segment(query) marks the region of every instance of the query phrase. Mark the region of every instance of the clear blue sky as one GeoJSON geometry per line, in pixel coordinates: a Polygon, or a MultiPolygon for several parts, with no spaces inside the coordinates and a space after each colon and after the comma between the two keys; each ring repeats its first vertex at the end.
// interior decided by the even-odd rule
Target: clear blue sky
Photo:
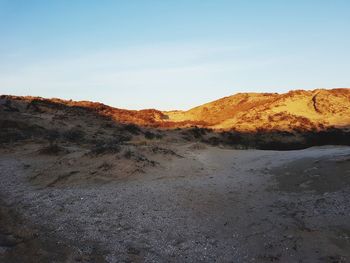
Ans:
{"type": "Polygon", "coordinates": [[[350,87],[350,0],[293,0],[288,1],[236,0],[96,0],[44,0],[40,1],[22,0],[0,0],[0,94],[29,95],[70,99],[98,101],[118,107],[136,109],[153,107],[163,109],[186,109],[202,103],[238,92],[284,92],[291,89],[305,89],[343,87],[350,87]]]}

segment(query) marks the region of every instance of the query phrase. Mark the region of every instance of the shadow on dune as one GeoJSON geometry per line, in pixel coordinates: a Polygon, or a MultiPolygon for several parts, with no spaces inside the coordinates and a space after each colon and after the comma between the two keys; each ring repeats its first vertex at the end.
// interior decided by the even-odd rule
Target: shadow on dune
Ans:
{"type": "Polygon", "coordinates": [[[49,141],[59,139],[68,142],[78,142],[91,143],[97,145],[106,143],[99,134],[107,130],[113,130],[114,143],[123,143],[135,136],[144,136],[147,140],[162,139],[170,134],[178,138],[172,141],[187,142],[202,142],[210,145],[245,149],[250,148],[268,150],[290,150],[301,149],[314,146],[331,145],[350,145],[350,139],[349,124],[342,127],[325,127],[321,129],[309,129],[301,127],[288,131],[260,129],[254,132],[248,132],[215,130],[206,128],[204,122],[185,121],[180,123],[162,122],[167,116],[160,111],[151,109],[138,111],[117,109],[100,103],[65,101],[58,99],[48,99],[7,96],[3,95],[0,99],[0,143],[18,142],[22,140],[47,138],[49,141]],[[98,129],[93,135],[89,130],[88,126],[98,129]],[[80,124],[72,128],[72,124],[79,119],[81,120],[80,124]]]}

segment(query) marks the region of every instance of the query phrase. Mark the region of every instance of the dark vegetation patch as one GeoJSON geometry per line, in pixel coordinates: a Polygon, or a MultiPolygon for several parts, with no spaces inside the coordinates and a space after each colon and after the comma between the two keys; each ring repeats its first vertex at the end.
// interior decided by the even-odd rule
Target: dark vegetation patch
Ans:
{"type": "Polygon", "coordinates": [[[83,142],[84,140],[85,134],[81,129],[76,127],[77,128],[73,128],[62,133],[63,140],[64,139],[68,141],[77,143],[79,142],[83,142]]]}
{"type": "Polygon", "coordinates": [[[179,130],[181,135],[184,140],[189,141],[205,140],[206,135],[213,132],[212,131],[211,129],[196,127],[198,126],[194,126],[194,127],[183,129],[181,129],[179,130]]]}
{"type": "Polygon", "coordinates": [[[306,132],[305,135],[306,140],[310,146],[325,145],[329,144],[336,145],[350,145],[350,132],[339,129],[333,128],[322,131],[316,132],[306,132]]]}
{"type": "Polygon", "coordinates": [[[208,139],[204,139],[201,141],[209,144],[213,146],[218,146],[222,141],[219,137],[213,136],[211,137],[209,137],[208,139]]]}
{"type": "Polygon", "coordinates": [[[63,153],[67,153],[67,150],[60,146],[56,144],[51,144],[49,145],[44,147],[39,150],[40,155],[41,154],[48,155],[57,155],[63,153]]]}
{"type": "Polygon", "coordinates": [[[74,175],[79,173],[79,171],[71,171],[59,175],[45,186],[48,187],[53,187],[59,185],[63,183],[73,176],[74,175]]]}
{"type": "Polygon", "coordinates": [[[45,136],[48,141],[50,145],[52,145],[58,141],[60,139],[61,135],[58,130],[47,130],[45,136]]]}
{"type": "Polygon", "coordinates": [[[302,149],[314,146],[331,145],[350,145],[350,132],[340,129],[332,128],[321,131],[305,131],[297,130],[289,132],[285,131],[266,131],[262,130],[255,132],[222,131],[215,132],[211,130],[195,127],[193,128],[180,131],[182,138],[187,141],[196,141],[205,143],[214,146],[221,145],[225,147],[229,147],[241,149],[246,149],[248,148],[266,150],[293,150],[302,149]]]}
{"type": "Polygon", "coordinates": [[[127,149],[123,154],[123,156],[127,159],[131,159],[133,155],[133,152],[131,150],[127,149]]]}
{"type": "Polygon", "coordinates": [[[153,139],[161,139],[163,137],[162,134],[158,133],[155,133],[150,131],[146,131],[144,134],[145,138],[148,139],[152,140],[153,139]]]}
{"type": "Polygon", "coordinates": [[[150,149],[152,153],[156,154],[169,155],[180,157],[183,157],[181,156],[174,151],[170,149],[160,147],[156,146],[152,146],[154,147],[150,147],[152,148],[150,149]]]}
{"type": "Polygon", "coordinates": [[[45,129],[42,127],[38,125],[34,124],[29,124],[25,122],[8,119],[0,119],[0,143],[11,143],[36,137],[40,137],[45,133],[45,129]]]}
{"type": "MultiPolygon", "coordinates": [[[[168,132],[164,126],[162,130],[153,129],[149,127],[146,129],[131,123],[123,124],[113,119],[113,113],[120,111],[98,103],[63,101],[57,99],[45,100],[40,98],[29,100],[0,96],[0,144],[14,143],[26,140],[47,140],[50,145],[70,142],[79,145],[83,144],[91,148],[93,153],[101,154],[105,152],[117,152],[118,145],[127,144],[135,135],[142,135],[148,140],[160,139],[169,132],[189,142],[203,142],[210,145],[237,148],[241,149],[250,148],[269,150],[291,150],[330,144],[335,145],[350,145],[350,133],[344,129],[331,128],[318,131],[306,118],[278,113],[270,117],[270,123],[282,121],[295,122],[295,127],[301,128],[290,132],[286,132],[275,130],[260,130],[256,132],[216,131],[198,126],[194,126],[190,128],[178,128],[168,132]],[[77,124],[72,128],[67,130],[68,124],[77,124]],[[106,146],[113,140],[112,146],[106,146]]],[[[147,110],[141,112],[133,111],[135,119],[141,113],[147,120],[150,116],[162,114],[153,110],[147,110]]]]}
{"type": "Polygon", "coordinates": [[[211,130],[204,128],[200,128],[195,126],[195,127],[188,129],[186,132],[194,138],[198,139],[201,138],[209,132],[211,130]]]}
{"type": "Polygon", "coordinates": [[[121,133],[117,132],[119,133],[115,133],[112,135],[113,139],[113,140],[117,141],[121,144],[125,143],[131,140],[132,138],[133,137],[129,134],[121,133]]]}
{"type": "Polygon", "coordinates": [[[138,125],[132,124],[127,124],[123,126],[123,129],[128,132],[132,134],[137,135],[141,133],[142,132],[140,128],[141,127],[136,126],[138,125]]]}
{"type": "Polygon", "coordinates": [[[347,156],[333,157],[329,159],[322,158],[318,159],[313,158],[298,160],[290,163],[285,166],[275,169],[271,171],[275,176],[277,184],[276,190],[288,192],[300,192],[311,191],[320,194],[337,191],[350,186],[350,155],[347,156]]]}
{"type": "Polygon", "coordinates": [[[19,109],[12,105],[12,101],[8,100],[6,100],[2,105],[2,106],[4,109],[4,111],[9,112],[18,112],[19,110],[19,109]]]}
{"type": "Polygon", "coordinates": [[[127,159],[131,159],[137,162],[141,162],[151,166],[156,166],[158,163],[155,161],[149,159],[139,151],[137,151],[133,150],[129,148],[125,150],[123,154],[123,157],[127,159]]]}
{"type": "Polygon", "coordinates": [[[102,141],[93,146],[89,153],[89,154],[94,156],[98,155],[111,154],[115,154],[120,152],[122,148],[119,141],[111,140],[113,141],[102,141]]]}
{"type": "Polygon", "coordinates": [[[101,126],[103,129],[108,128],[106,129],[112,128],[116,128],[116,124],[112,122],[107,122],[101,125],[101,126]]]}
{"type": "Polygon", "coordinates": [[[53,101],[50,101],[38,99],[32,99],[27,105],[27,110],[36,112],[37,113],[43,113],[54,110],[62,110],[66,107],[63,104],[57,103],[53,101]]]}
{"type": "Polygon", "coordinates": [[[111,163],[104,161],[106,162],[104,162],[97,168],[100,169],[103,171],[107,171],[113,168],[113,165],[111,163]]]}
{"type": "Polygon", "coordinates": [[[311,131],[303,132],[297,131],[294,133],[279,132],[260,134],[257,135],[256,148],[260,149],[269,150],[293,150],[302,149],[314,146],[333,145],[350,145],[350,133],[344,130],[332,128],[322,131],[311,131]]]}

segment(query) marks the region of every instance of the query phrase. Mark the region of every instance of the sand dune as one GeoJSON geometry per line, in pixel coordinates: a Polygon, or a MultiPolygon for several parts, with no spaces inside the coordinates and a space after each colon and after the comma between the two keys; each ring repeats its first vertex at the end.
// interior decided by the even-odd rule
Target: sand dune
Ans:
{"type": "Polygon", "coordinates": [[[350,89],[331,89],[330,90],[318,89],[311,91],[298,90],[289,92],[284,94],[268,93],[241,93],[214,101],[194,108],[187,111],[161,111],[153,109],[136,111],[120,109],[107,106],[100,103],[86,102],[87,101],[78,102],[53,99],[46,100],[41,98],[29,97],[23,97],[3,96],[1,101],[3,106],[7,106],[10,111],[12,104],[17,105],[20,100],[30,104],[32,108],[40,109],[41,107],[45,107],[45,103],[53,103],[60,105],[72,106],[90,109],[97,112],[101,115],[110,117],[114,120],[123,123],[131,123],[143,126],[163,128],[179,128],[195,126],[206,128],[243,131],[272,130],[287,131],[291,131],[299,129],[308,130],[320,130],[331,127],[349,127],[350,119],[350,89]]]}
{"type": "Polygon", "coordinates": [[[230,262],[348,262],[350,258],[350,174],[349,89],[332,90],[296,91],[285,94],[238,94],[186,111],[163,112],[155,110],[132,111],[117,109],[98,103],[27,97],[0,96],[0,262],[230,262]]]}
{"type": "Polygon", "coordinates": [[[169,121],[181,122],[187,120],[200,122],[201,121],[206,122],[206,127],[218,129],[231,129],[249,131],[260,129],[292,130],[298,128],[310,129],[315,128],[320,129],[327,126],[340,126],[349,125],[350,121],[350,89],[344,89],[324,90],[323,89],[310,91],[292,91],[285,94],[259,93],[243,93],[220,99],[186,111],[180,111],[166,112],[169,121]]]}

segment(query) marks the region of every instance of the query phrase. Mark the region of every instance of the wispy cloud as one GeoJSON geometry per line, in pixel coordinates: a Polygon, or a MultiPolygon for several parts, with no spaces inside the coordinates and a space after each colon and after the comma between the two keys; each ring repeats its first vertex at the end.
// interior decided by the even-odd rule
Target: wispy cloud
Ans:
{"type": "Polygon", "coordinates": [[[243,72],[249,70],[256,70],[272,64],[280,63],[285,58],[250,55],[250,45],[240,46],[230,45],[222,46],[218,45],[208,46],[197,44],[190,45],[172,45],[137,47],[126,48],[122,50],[81,55],[76,57],[68,57],[42,60],[34,63],[28,61],[15,68],[0,75],[0,87],[4,88],[7,93],[18,93],[53,97],[54,96],[67,98],[100,100],[116,106],[138,108],[156,106],[163,108],[176,107],[175,100],[182,101],[186,98],[188,102],[179,106],[186,107],[198,102],[195,97],[196,93],[206,90],[207,95],[200,98],[203,100],[211,98],[211,94],[216,97],[224,94],[214,94],[217,87],[232,87],[234,80],[243,72]]]}

